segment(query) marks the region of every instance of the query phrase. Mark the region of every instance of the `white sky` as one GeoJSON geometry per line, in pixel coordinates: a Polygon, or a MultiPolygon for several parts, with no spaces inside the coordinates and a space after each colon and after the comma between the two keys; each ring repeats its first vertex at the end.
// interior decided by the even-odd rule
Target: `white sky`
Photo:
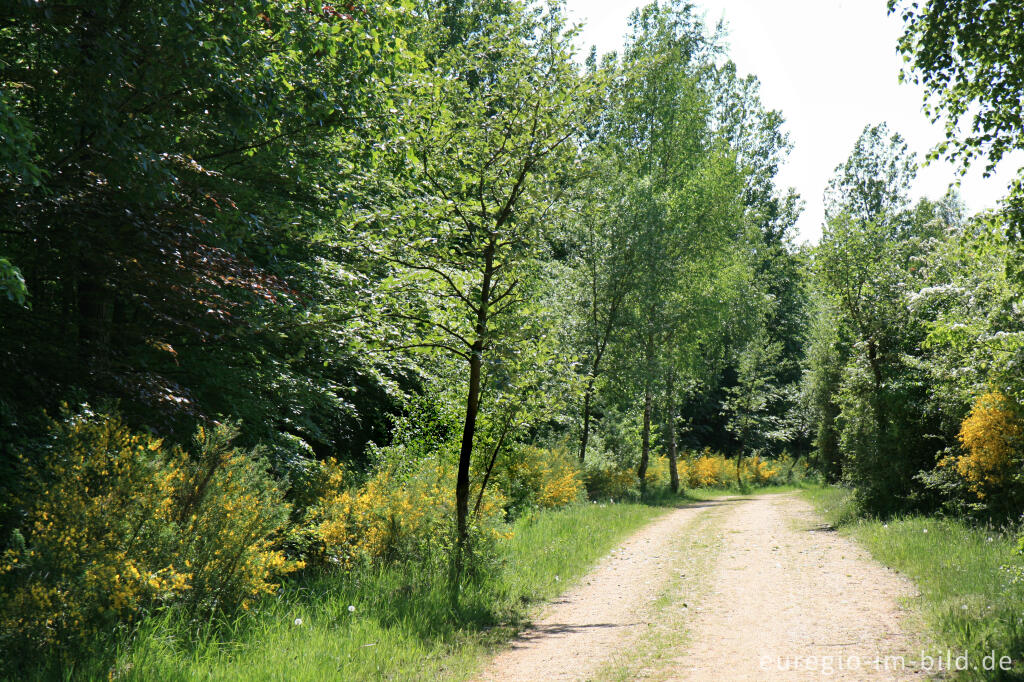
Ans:
{"type": "MultiPolygon", "coordinates": [[[[922,111],[923,93],[918,87],[897,81],[902,59],[895,50],[903,29],[899,16],[887,16],[885,0],[695,0],[710,26],[724,17],[729,33],[729,53],[741,74],[754,73],[762,83],[761,94],[765,106],[783,112],[794,148],[779,178],[781,184],[795,187],[807,204],[798,224],[798,241],[817,242],[821,233],[823,190],[835,167],[846,159],[865,124],[887,122],[891,130],[901,133],[922,162],[925,153],[944,136],[942,124],[932,125],[922,111]]],[[[595,44],[600,53],[620,49],[631,10],[647,3],[639,0],[565,0],[572,19],[585,24],[579,44],[584,55],[595,44]]],[[[1024,163],[1024,152],[1004,159],[991,179],[982,178],[984,163],[978,161],[961,181],[961,194],[971,212],[992,207],[1002,198],[1013,175],[1024,163]]],[[[941,197],[958,176],[953,166],[939,160],[920,170],[914,190],[915,196],[941,197]]]]}

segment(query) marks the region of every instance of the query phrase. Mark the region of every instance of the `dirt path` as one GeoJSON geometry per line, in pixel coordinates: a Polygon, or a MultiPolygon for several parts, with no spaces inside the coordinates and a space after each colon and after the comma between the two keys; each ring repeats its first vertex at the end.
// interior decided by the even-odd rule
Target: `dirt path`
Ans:
{"type": "Polygon", "coordinates": [[[674,661],[675,674],[669,679],[716,680],[817,679],[858,680],[881,679],[917,679],[912,663],[920,656],[921,647],[902,622],[907,614],[899,605],[899,599],[916,593],[912,583],[874,562],[867,552],[849,540],[823,528],[808,504],[792,494],[760,496],[737,504],[724,528],[725,535],[717,566],[708,578],[710,588],[690,624],[692,646],[674,661]]]}
{"type": "Polygon", "coordinates": [[[510,647],[495,658],[478,679],[489,682],[523,682],[588,679],[611,653],[645,631],[649,622],[646,617],[676,561],[678,541],[697,517],[722,503],[713,501],[674,510],[643,528],[602,560],[579,584],[554,602],[534,625],[513,641],[510,647]]]}
{"type": "Polygon", "coordinates": [[[586,680],[605,675],[610,661],[636,650],[653,623],[681,621],[684,632],[673,633],[655,663],[639,660],[629,677],[680,680],[918,679],[912,665],[922,648],[906,627],[899,599],[915,593],[911,583],[876,563],[854,543],[822,528],[808,504],[793,494],[722,499],[676,510],[644,528],[597,566],[579,585],[553,603],[536,623],[493,660],[478,679],[484,681],[586,680]],[[701,551],[716,551],[709,569],[679,580],[683,568],[693,564],[682,552],[694,548],[693,534],[714,535],[701,551]],[[654,603],[670,583],[674,591],[667,606],[654,603]]]}

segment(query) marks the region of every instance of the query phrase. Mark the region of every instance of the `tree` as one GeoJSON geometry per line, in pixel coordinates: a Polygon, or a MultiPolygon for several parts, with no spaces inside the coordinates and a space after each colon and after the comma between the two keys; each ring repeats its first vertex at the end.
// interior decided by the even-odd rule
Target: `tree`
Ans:
{"type": "Polygon", "coordinates": [[[706,88],[719,47],[717,36],[708,37],[689,4],[671,3],[663,7],[651,5],[635,12],[631,20],[633,31],[624,54],[623,67],[627,76],[622,83],[616,117],[609,126],[609,134],[619,147],[623,166],[634,178],[630,204],[635,261],[624,342],[634,359],[628,375],[642,396],[642,443],[637,475],[643,492],[651,447],[651,423],[657,391],[663,386],[673,349],[679,346],[695,347],[702,336],[698,323],[714,322],[716,318],[700,316],[693,302],[715,292],[707,273],[721,266],[747,237],[740,207],[741,179],[732,148],[712,130],[712,99],[706,88]]]}
{"type": "MultiPolygon", "coordinates": [[[[899,304],[903,286],[901,276],[907,253],[897,250],[906,244],[905,222],[901,214],[908,204],[907,193],[913,176],[914,162],[899,134],[888,136],[885,124],[865,127],[849,158],[837,168],[826,192],[826,224],[816,264],[829,290],[839,303],[864,347],[877,392],[881,391],[886,340],[890,332],[904,322],[903,308],[899,304]]],[[[877,414],[880,428],[885,416],[880,410],[877,414]]]]}
{"type": "Polygon", "coordinates": [[[742,487],[741,471],[744,453],[759,454],[772,442],[788,440],[792,435],[780,415],[777,404],[783,400],[784,394],[776,379],[782,355],[782,343],[770,342],[765,326],[760,326],[742,350],[737,363],[737,384],[729,389],[724,408],[729,416],[728,427],[740,441],[741,449],[736,459],[737,475],[737,485],[742,487]]]}
{"type": "Polygon", "coordinates": [[[848,158],[836,168],[827,186],[824,197],[826,221],[838,217],[841,212],[856,220],[864,222],[894,216],[907,207],[910,185],[916,173],[916,161],[903,139],[897,132],[890,135],[886,123],[865,126],[848,158]]]}
{"type": "MultiPolygon", "coordinates": [[[[1024,6],[1015,0],[993,0],[981,3],[964,0],[927,0],[923,2],[888,0],[889,13],[899,12],[906,29],[898,44],[909,67],[900,76],[924,87],[927,112],[934,122],[945,117],[946,140],[931,151],[930,158],[944,157],[961,165],[964,171],[976,158],[987,158],[986,174],[991,173],[1008,153],[1024,148],[1024,34],[1018,28],[1024,24],[1024,6]]],[[[1024,174],[1022,170],[1011,186],[1006,208],[1011,218],[1012,235],[1019,246],[1024,237],[1024,174]]],[[[1014,277],[1019,288],[1024,282],[1023,271],[1017,270],[1014,277]]]]}
{"type": "Polygon", "coordinates": [[[352,10],[297,0],[270,3],[247,1],[225,4],[101,0],[87,3],[7,2],[0,26],[0,63],[3,71],[0,116],[0,253],[22,272],[32,311],[0,299],[0,335],[13,340],[0,348],[0,399],[22,418],[10,420],[28,428],[38,407],[52,408],[72,389],[94,399],[120,399],[131,419],[184,435],[192,431],[190,421],[228,413],[245,418],[248,439],[269,438],[280,430],[300,430],[304,437],[331,451],[340,439],[329,423],[343,402],[335,389],[342,380],[321,362],[303,361],[304,345],[291,343],[288,334],[307,325],[322,280],[312,258],[313,243],[342,202],[335,176],[353,148],[367,147],[388,123],[388,82],[411,61],[403,39],[412,20],[400,3],[378,3],[352,10]],[[311,393],[328,408],[309,420],[306,404],[311,393]],[[269,392],[279,401],[255,400],[269,392]],[[363,145],[341,143],[359,137],[363,145]]]}
{"type": "Polygon", "coordinates": [[[924,87],[926,96],[934,101],[926,109],[934,121],[945,115],[947,140],[932,152],[935,157],[943,154],[966,165],[979,156],[987,156],[989,172],[1010,151],[1024,147],[1024,121],[1021,98],[1024,93],[1024,36],[1018,28],[1024,24],[1024,6],[1015,0],[997,0],[981,3],[964,0],[927,0],[923,2],[888,0],[889,13],[899,12],[906,28],[898,46],[910,68],[902,76],[924,87]]]}
{"type": "Polygon", "coordinates": [[[372,229],[361,237],[380,257],[398,269],[371,303],[383,319],[405,322],[391,348],[435,349],[462,360],[465,368],[465,406],[456,485],[456,547],[452,575],[457,581],[468,546],[470,477],[483,385],[497,346],[514,346],[522,331],[516,315],[531,298],[531,283],[536,279],[547,215],[561,194],[556,170],[573,167],[573,144],[588,116],[587,84],[572,61],[571,34],[566,32],[560,9],[551,5],[543,14],[516,6],[506,13],[487,16],[484,29],[467,34],[463,42],[438,53],[428,73],[412,84],[402,107],[405,136],[392,147],[408,167],[387,195],[397,200],[367,218],[372,229]]]}
{"type": "Polygon", "coordinates": [[[576,334],[585,376],[580,434],[579,461],[584,464],[592,426],[593,404],[606,355],[615,336],[623,330],[625,308],[636,260],[632,203],[635,198],[631,190],[632,177],[621,172],[613,148],[603,147],[598,143],[585,162],[574,218],[567,228],[567,246],[576,265],[574,272],[580,307],[575,316],[578,321],[576,334]]]}
{"type": "Polygon", "coordinates": [[[837,176],[830,184],[828,218],[821,243],[814,255],[814,267],[820,290],[827,299],[820,304],[823,322],[831,317],[841,324],[833,335],[818,329],[813,362],[844,361],[839,374],[823,366],[813,367],[817,393],[814,399],[819,407],[819,446],[829,443],[829,433],[837,434],[846,466],[845,474],[855,486],[860,504],[875,512],[891,512],[909,505],[916,475],[932,457],[924,433],[932,426],[921,405],[927,400],[921,366],[911,358],[924,339],[924,329],[907,304],[909,293],[921,277],[920,263],[946,228],[944,222],[935,220],[931,202],[924,201],[910,209],[906,196],[911,165],[901,138],[887,135],[883,128],[867,128],[848,162],[837,168],[837,176]],[[892,185],[871,180],[874,173],[881,179],[892,178],[892,185]],[[820,392],[829,386],[837,389],[830,398],[820,392]],[[831,432],[834,415],[839,430],[831,432]]]}

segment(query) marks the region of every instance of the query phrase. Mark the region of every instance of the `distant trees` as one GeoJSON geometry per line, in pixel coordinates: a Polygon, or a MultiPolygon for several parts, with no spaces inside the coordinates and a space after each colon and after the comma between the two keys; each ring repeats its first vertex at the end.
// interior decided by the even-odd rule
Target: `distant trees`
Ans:
{"type": "MultiPolygon", "coordinates": [[[[577,325],[585,380],[581,419],[580,458],[586,459],[595,405],[600,398],[602,413],[612,401],[637,414],[640,448],[637,473],[642,490],[650,457],[660,433],[668,450],[672,481],[679,481],[674,467],[679,394],[706,365],[702,350],[726,328],[735,266],[743,269],[753,231],[744,211],[744,182],[754,170],[740,163],[739,152],[716,118],[716,56],[721,50],[717,37],[706,35],[704,26],[683,2],[640,9],[631,18],[632,33],[621,57],[590,68],[601,70],[610,83],[605,114],[595,129],[584,167],[586,196],[579,198],[581,233],[570,243],[579,244],[578,279],[583,300],[577,325]],[[598,384],[600,374],[610,372],[607,383],[598,384]],[[659,414],[664,428],[654,428],[659,414]],[[597,386],[609,388],[598,397],[597,386]]],[[[742,308],[731,308],[729,314],[742,313],[742,308]]]]}
{"type": "MultiPolygon", "coordinates": [[[[975,475],[975,469],[951,465],[965,460],[964,421],[980,395],[998,395],[1002,409],[1011,404],[1000,396],[1019,396],[1020,374],[1014,368],[1022,350],[1019,317],[1011,311],[1012,286],[1006,270],[1013,251],[1004,216],[985,214],[968,219],[954,193],[939,201],[921,200],[912,206],[906,196],[914,167],[901,139],[880,126],[866,128],[848,161],[841,165],[829,187],[826,224],[821,244],[813,251],[813,318],[806,362],[805,405],[812,417],[819,466],[828,475],[854,485],[861,508],[874,513],[940,508],[981,513],[995,519],[1017,513],[1007,501],[1020,498],[1009,488],[984,500],[966,472],[975,475]]],[[[973,444],[998,435],[981,435],[976,428],[970,431],[973,444]]]]}
{"type": "MultiPolygon", "coordinates": [[[[818,466],[833,480],[841,478],[855,487],[862,509],[873,513],[941,509],[999,520],[1019,516],[1020,487],[981,461],[1005,463],[1018,456],[1015,433],[1024,396],[1019,365],[1024,347],[1016,301],[1020,291],[1021,180],[1016,181],[1003,210],[968,217],[955,194],[910,205],[907,192],[915,168],[904,143],[881,126],[867,127],[847,161],[838,168],[826,194],[826,223],[821,244],[813,251],[810,335],[805,363],[804,406],[812,420],[818,466]]],[[[1024,147],[1021,103],[1024,45],[1016,27],[1024,17],[1018,2],[890,2],[889,12],[899,12],[907,27],[899,45],[909,64],[904,76],[925,87],[931,117],[945,120],[948,139],[930,152],[930,158],[944,157],[965,167],[986,156],[989,172],[1012,150],[1024,147]]]]}

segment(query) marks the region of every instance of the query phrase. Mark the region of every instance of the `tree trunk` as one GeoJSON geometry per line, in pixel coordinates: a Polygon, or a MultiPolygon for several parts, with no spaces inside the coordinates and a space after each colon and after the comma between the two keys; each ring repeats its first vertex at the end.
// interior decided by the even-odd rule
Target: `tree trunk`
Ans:
{"type": "Polygon", "coordinates": [[[667,405],[668,454],[670,478],[670,488],[673,494],[678,494],[680,485],[677,463],[677,448],[675,403],[674,386],[674,374],[670,374],[668,378],[667,389],[668,398],[667,405]]]}
{"type": "Polygon", "coordinates": [[[645,396],[643,418],[642,447],[641,459],[638,470],[638,474],[641,496],[645,494],[646,490],[646,474],[648,466],[650,449],[650,430],[652,407],[652,391],[649,379],[645,391],[645,396]]]}
{"type": "Polygon", "coordinates": [[[470,468],[479,406],[482,366],[482,357],[487,329],[489,305],[494,267],[495,238],[491,238],[485,250],[485,260],[481,284],[480,303],[477,313],[476,335],[469,358],[469,383],[463,432],[460,450],[456,486],[456,544],[452,561],[451,585],[453,603],[458,601],[458,585],[462,575],[465,557],[469,549],[468,536],[468,512],[470,488],[470,468]]]}
{"type": "Polygon", "coordinates": [[[453,578],[456,584],[462,572],[464,554],[467,548],[468,534],[467,522],[470,481],[470,468],[476,424],[479,407],[479,398],[482,362],[482,340],[478,339],[474,345],[470,360],[470,374],[463,433],[460,451],[456,485],[456,545],[453,566],[453,578]]]}
{"type": "Polygon", "coordinates": [[[580,448],[579,457],[579,461],[581,465],[585,462],[585,457],[589,439],[589,428],[591,417],[592,398],[593,396],[595,379],[592,375],[588,380],[584,402],[583,421],[580,448]]]}
{"type": "Polygon", "coordinates": [[[600,343],[596,349],[592,366],[588,378],[585,396],[583,425],[579,458],[581,464],[585,462],[586,451],[589,440],[589,426],[591,417],[592,401],[595,389],[596,380],[603,355],[607,347],[614,324],[617,305],[614,301],[610,308],[607,322],[604,329],[604,333],[600,343]]]}

